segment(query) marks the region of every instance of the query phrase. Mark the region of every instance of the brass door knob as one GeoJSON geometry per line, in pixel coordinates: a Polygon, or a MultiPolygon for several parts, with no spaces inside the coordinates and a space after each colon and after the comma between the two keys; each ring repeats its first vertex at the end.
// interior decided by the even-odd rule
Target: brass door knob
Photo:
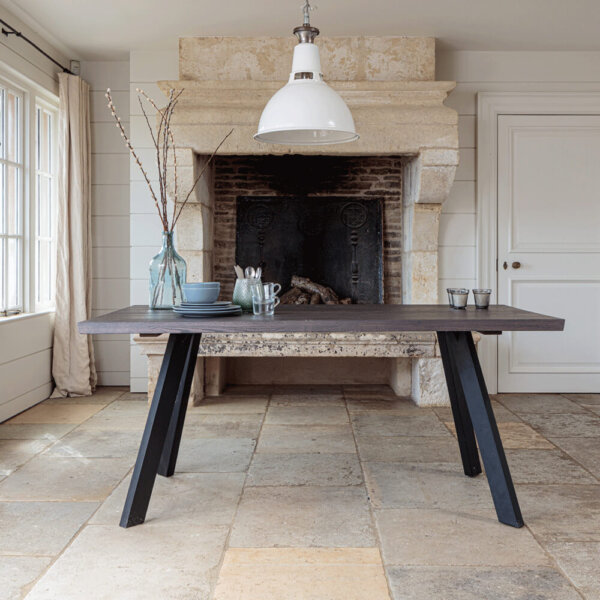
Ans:
{"type": "Polygon", "coordinates": [[[517,261],[513,262],[512,265],[511,265],[513,269],[519,269],[521,267],[521,263],[517,261]]]}

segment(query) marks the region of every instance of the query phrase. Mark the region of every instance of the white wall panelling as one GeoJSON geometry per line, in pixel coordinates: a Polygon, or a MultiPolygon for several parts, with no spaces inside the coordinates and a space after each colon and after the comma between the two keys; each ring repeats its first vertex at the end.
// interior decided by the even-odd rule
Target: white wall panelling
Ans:
{"type": "Polygon", "coordinates": [[[0,356],[0,422],[5,420],[48,397],[52,389],[51,376],[51,358],[54,316],[53,311],[23,317],[4,320],[0,323],[0,356]]]}
{"type": "MultiPolygon", "coordinates": [[[[93,262],[93,315],[124,307],[129,304],[129,281],[130,277],[129,258],[129,155],[106,104],[105,91],[110,87],[125,128],[129,128],[129,61],[90,61],[82,63],[82,77],[91,85],[92,153],[92,204],[93,262]]],[[[94,336],[94,345],[100,385],[129,385],[129,336],[94,336]]]]}

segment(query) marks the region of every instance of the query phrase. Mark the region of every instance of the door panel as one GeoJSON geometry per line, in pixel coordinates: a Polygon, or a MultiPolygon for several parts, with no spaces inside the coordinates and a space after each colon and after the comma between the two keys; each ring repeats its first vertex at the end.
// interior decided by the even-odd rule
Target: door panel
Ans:
{"type": "Polygon", "coordinates": [[[503,334],[498,341],[498,391],[506,392],[600,392],[600,116],[576,116],[502,115],[498,120],[498,301],[520,308],[566,318],[565,332],[524,332],[503,334]]]}

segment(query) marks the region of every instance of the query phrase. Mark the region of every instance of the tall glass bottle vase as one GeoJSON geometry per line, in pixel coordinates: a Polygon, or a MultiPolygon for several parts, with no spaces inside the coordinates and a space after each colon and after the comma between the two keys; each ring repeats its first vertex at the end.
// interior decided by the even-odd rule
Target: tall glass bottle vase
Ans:
{"type": "Polygon", "coordinates": [[[187,267],[185,261],[177,252],[174,245],[172,232],[163,232],[162,246],[161,250],[151,261],[149,266],[150,278],[150,288],[149,305],[151,309],[170,309],[174,306],[180,304],[183,298],[182,286],[186,281],[186,273],[187,267]]]}

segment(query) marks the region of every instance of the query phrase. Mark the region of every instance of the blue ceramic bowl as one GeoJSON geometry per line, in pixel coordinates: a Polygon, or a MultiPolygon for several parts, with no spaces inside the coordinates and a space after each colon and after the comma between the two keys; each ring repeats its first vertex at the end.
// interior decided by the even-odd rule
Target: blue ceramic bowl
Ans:
{"type": "Polygon", "coordinates": [[[220,289],[220,283],[218,282],[188,282],[183,285],[190,287],[188,288],[210,288],[219,287],[220,289]]]}
{"type": "Polygon", "coordinates": [[[212,303],[218,300],[220,292],[220,283],[212,283],[208,285],[197,284],[183,284],[183,293],[185,301],[191,303],[212,303]]]}

